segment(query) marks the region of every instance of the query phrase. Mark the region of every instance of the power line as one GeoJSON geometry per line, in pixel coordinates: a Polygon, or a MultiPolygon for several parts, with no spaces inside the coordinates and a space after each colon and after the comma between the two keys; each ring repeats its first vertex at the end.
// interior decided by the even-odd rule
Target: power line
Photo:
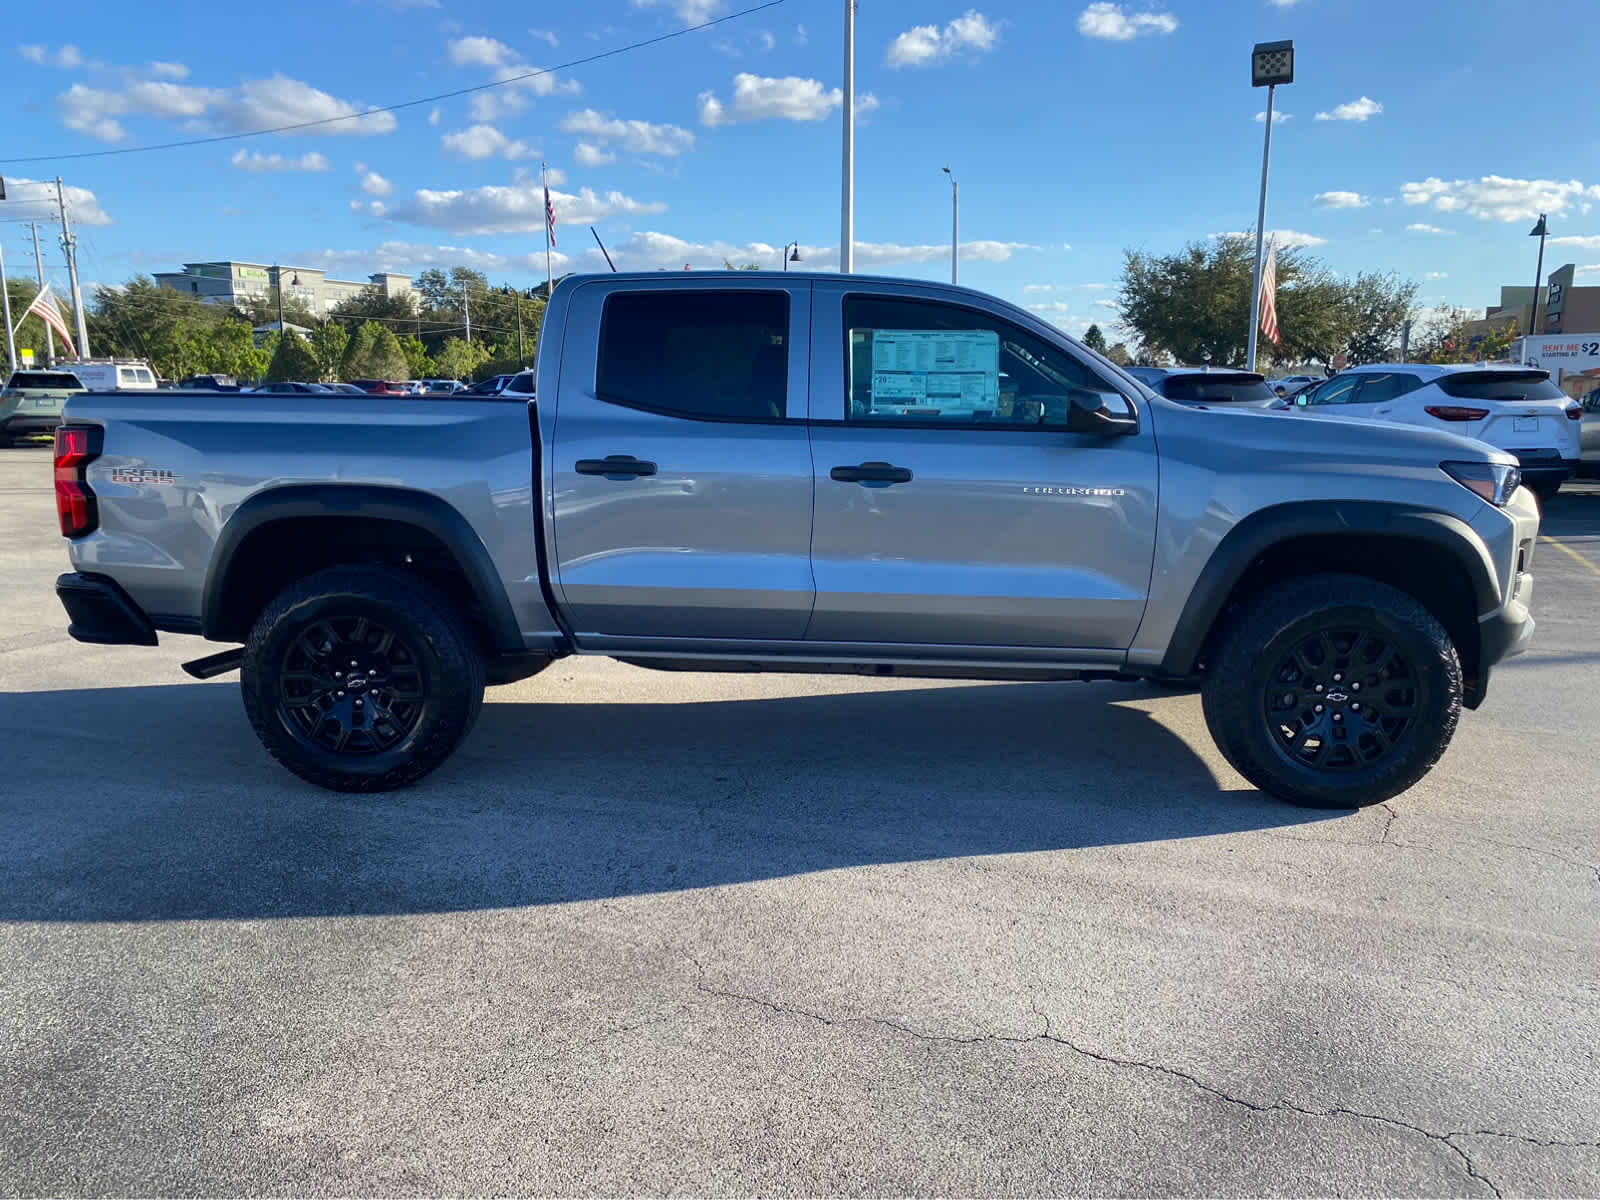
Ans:
{"type": "Polygon", "coordinates": [[[213,144],[284,133],[366,118],[381,113],[394,112],[508,86],[560,71],[566,71],[661,43],[782,5],[787,0],[767,0],[767,2],[681,29],[546,68],[529,71],[509,78],[373,108],[360,112],[244,132],[141,146],[81,152],[0,159],[6,165],[91,159],[213,144]]]}

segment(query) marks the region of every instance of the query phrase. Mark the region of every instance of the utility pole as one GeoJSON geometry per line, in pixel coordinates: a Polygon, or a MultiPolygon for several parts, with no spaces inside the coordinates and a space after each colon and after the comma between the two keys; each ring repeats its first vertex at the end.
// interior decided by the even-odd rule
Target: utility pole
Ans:
{"type": "Polygon", "coordinates": [[[56,181],[58,206],[62,230],[61,241],[67,261],[72,301],[74,307],[78,340],[78,352],[81,359],[88,360],[91,354],[77,268],[75,250],[76,239],[70,232],[64,200],[64,191],[61,176],[56,181]]]}
{"type": "Polygon", "coordinates": [[[9,371],[13,373],[20,369],[11,318],[8,287],[5,271],[3,242],[0,242],[0,319],[4,320],[9,371]]]}
{"type": "Polygon", "coordinates": [[[470,302],[470,290],[468,284],[463,280],[463,301],[466,344],[471,345],[470,302]]]}
{"type": "Polygon", "coordinates": [[[842,203],[840,258],[840,273],[848,274],[853,272],[853,195],[854,153],[854,68],[855,0],[845,0],[845,20],[843,108],[842,203]]]}
{"type": "MultiPolygon", "coordinates": [[[[45,285],[40,248],[37,222],[31,222],[35,255],[39,291],[43,291],[45,285]]],[[[55,364],[55,356],[53,334],[48,323],[44,323],[46,340],[46,365],[52,368],[55,364]]]]}
{"type": "Polygon", "coordinates": [[[517,311],[519,346],[519,369],[525,369],[525,347],[523,323],[522,301],[523,297],[521,291],[514,292],[517,311]]]}

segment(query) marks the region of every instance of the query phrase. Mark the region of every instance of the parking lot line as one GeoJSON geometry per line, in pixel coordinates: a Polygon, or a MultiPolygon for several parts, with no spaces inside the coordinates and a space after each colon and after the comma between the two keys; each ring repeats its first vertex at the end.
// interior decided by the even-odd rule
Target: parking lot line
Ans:
{"type": "Polygon", "coordinates": [[[1557,548],[1569,556],[1595,575],[1600,576],[1600,566],[1598,566],[1576,550],[1548,535],[1540,535],[1540,540],[1557,548]]]}

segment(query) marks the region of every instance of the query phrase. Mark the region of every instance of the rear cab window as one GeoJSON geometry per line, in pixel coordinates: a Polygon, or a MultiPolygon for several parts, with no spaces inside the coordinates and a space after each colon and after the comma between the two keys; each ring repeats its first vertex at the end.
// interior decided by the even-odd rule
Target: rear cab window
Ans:
{"type": "Polygon", "coordinates": [[[1275,392],[1262,377],[1251,374],[1232,374],[1213,373],[1205,374],[1169,376],[1164,383],[1164,394],[1171,399],[1188,403],[1269,402],[1277,398],[1275,392]]]}
{"type": "Polygon", "coordinates": [[[788,374],[789,294],[780,290],[738,291],[672,291],[615,292],[605,298],[601,322],[596,377],[596,396],[606,402],[669,416],[721,421],[778,421],[786,415],[788,374]]]}
{"type": "Polygon", "coordinates": [[[6,386],[13,389],[59,390],[82,390],[83,386],[75,375],[65,372],[21,371],[14,373],[6,386]]]}

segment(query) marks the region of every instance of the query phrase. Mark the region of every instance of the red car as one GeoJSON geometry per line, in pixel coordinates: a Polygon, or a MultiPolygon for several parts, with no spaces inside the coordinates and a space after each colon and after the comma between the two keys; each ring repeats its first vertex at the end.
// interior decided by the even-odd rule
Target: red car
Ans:
{"type": "Polygon", "coordinates": [[[380,395],[411,395],[411,390],[407,384],[393,381],[356,379],[349,382],[358,387],[369,394],[380,395]]]}

